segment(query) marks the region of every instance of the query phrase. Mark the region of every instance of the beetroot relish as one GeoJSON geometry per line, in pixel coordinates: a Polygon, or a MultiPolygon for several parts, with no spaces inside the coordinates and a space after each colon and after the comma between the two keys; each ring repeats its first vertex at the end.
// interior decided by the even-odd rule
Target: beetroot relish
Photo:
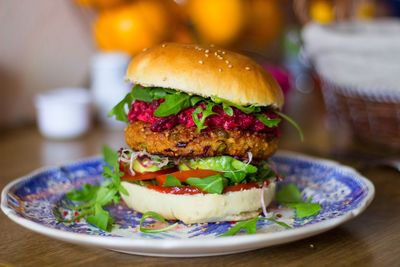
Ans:
{"type": "MultiPolygon", "coordinates": [[[[177,125],[181,124],[188,128],[196,126],[192,118],[192,114],[196,108],[200,105],[205,108],[204,104],[200,104],[183,110],[176,115],[172,115],[167,117],[157,117],[153,115],[158,106],[164,101],[162,100],[155,100],[149,103],[141,101],[135,101],[132,106],[128,114],[128,118],[130,122],[139,121],[150,123],[152,131],[159,132],[164,130],[171,129],[177,125]]],[[[270,128],[266,126],[253,115],[244,113],[238,109],[233,107],[234,114],[232,116],[226,115],[221,106],[215,105],[213,111],[218,114],[207,117],[205,124],[211,128],[222,128],[228,130],[247,130],[255,132],[266,132],[274,135],[274,136],[278,135],[278,127],[270,128]]],[[[276,118],[277,116],[273,111],[267,111],[263,113],[270,118],[276,118]]]]}

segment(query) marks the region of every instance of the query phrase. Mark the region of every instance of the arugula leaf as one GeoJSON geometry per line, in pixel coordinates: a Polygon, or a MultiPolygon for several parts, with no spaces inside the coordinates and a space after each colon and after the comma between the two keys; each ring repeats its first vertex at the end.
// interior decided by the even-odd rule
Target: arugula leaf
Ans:
{"type": "Polygon", "coordinates": [[[303,201],[300,190],[298,188],[295,184],[287,184],[289,185],[285,185],[281,190],[276,193],[276,200],[281,203],[283,204],[292,203],[299,203],[303,202],[303,201]]]}
{"type": "Polygon", "coordinates": [[[234,112],[231,106],[230,107],[227,103],[223,102],[222,104],[224,112],[229,116],[233,116],[234,112]]]}
{"type": "Polygon", "coordinates": [[[118,204],[120,200],[120,194],[128,195],[128,191],[122,187],[120,178],[124,175],[119,169],[118,157],[118,153],[112,150],[111,148],[104,146],[103,149],[103,156],[106,163],[103,167],[103,176],[107,179],[99,186],[84,185],[80,191],[74,190],[68,193],[67,192],[67,197],[75,201],[78,201],[82,203],[74,207],[75,209],[80,211],[80,215],[67,221],[71,222],[81,218],[86,217],[88,223],[96,226],[105,231],[110,231],[113,223],[113,220],[108,211],[104,210],[103,207],[113,202],[118,204]]]}
{"type": "Polygon", "coordinates": [[[223,191],[224,187],[226,183],[226,179],[221,175],[220,174],[212,176],[211,176],[204,178],[188,178],[185,182],[190,185],[194,186],[200,189],[205,192],[212,193],[221,194],[223,191]]]}
{"type": "Polygon", "coordinates": [[[249,234],[253,234],[256,233],[257,229],[257,223],[259,219],[258,217],[255,218],[243,221],[237,222],[236,224],[223,234],[220,236],[233,236],[240,232],[242,230],[243,230],[249,234]]]}
{"type": "Polygon", "coordinates": [[[152,211],[150,211],[143,214],[141,219],[140,221],[139,228],[141,232],[146,233],[158,233],[167,231],[177,226],[178,224],[176,223],[165,227],[160,229],[147,228],[143,226],[146,219],[153,219],[160,222],[165,223],[166,223],[166,221],[164,217],[157,213],[152,211]]]}
{"type": "Polygon", "coordinates": [[[135,85],[132,89],[131,92],[132,95],[135,100],[138,100],[146,102],[150,102],[153,100],[153,96],[150,93],[151,89],[144,88],[139,85],[135,85]]]}
{"type": "Polygon", "coordinates": [[[94,207],[94,215],[88,216],[87,218],[87,222],[105,231],[111,231],[111,228],[114,221],[110,215],[108,211],[104,210],[100,204],[96,204],[94,207]]]}
{"type": "Polygon", "coordinates": [[[169,174],[167,174],[166,177],[166,179],[162,186],[167,187],[180,186],[182,185],[180,181],[174,176],[169,174]]]}
{"type": "Polygon", "coordinates": [[[319,213],[321,209],[321,205],[318,203],[310,203],[307,202],[303,203],[292,203],[286,204],[288,207],[293,208],[296,210],[296,217],[298,218],[302,218],[309,217],[315,215],[319,213]]]}
{"type": "Polygon", "coordinates": [[[115,116],[116,120],[124,122],[128,122],[128,118],[126,113],[126,109],[129,109],[133,101],[135,100],[133,95],[130,91],[119,103],[115,106],[114,107],[108,114],[109,117],[115,116]]]}
{"type": "Polygon", "coordinates": [[[99,188],[99,186],[98,185],[84,184],[80,190],[73,190],[69,192],[66,194],[67,198],[73,201],[80,201],[85,202],[90,200],[93,199],[97,192],[99,188]]]}
{"type": "Polygon", "coordinates": [[[197,131],[199,132],[207,127],[205,124],[205,122],[206,118],[216,113],[212,111],[213,107],[214,107],[214,103],[210,102],[207,102],[206,108],[204,111],[203,108],[200,106],[198,106],[192,114],[192,116],[193,120],[197,127],[197,131]],[[201,118],[199,120],[199,114],[201,114],[201,118]]]}
{"type": "Polygon", "coordinates": [[[194,106],[201,101],[205,100],[205,98],[198,96],[192,96],[190,99],[191,106],[194,106]]]}
{"type": "Polygon", "coordinates": [[[318,203],[311,203],[312,199],[310,198],[305,201],[303,199],[300,191],[295,184],[288,184],[281,189],[276,195],[276,200],[282,204],[288,207],[292,208],[296,210],[296,218],[303,218],[313,216],[318,214],[321,210],[321,205],[318,203]]]}
{"type": "Polygon", "coordinates": [[[233,107],[237,108],[238,109],[247,114],[259,112],[261,111],[261,107],[255,105],[243,106],[232,102],[218,97],[213,96],[215,97],[211,97],[211,100],[215,102],[216,103],[221,103],[226,106],[233,107]]]}
{"type": "Polygon", "coordinates": [[[287,115],[283,113],[278,111],[273,111],[277,114],[292,125],[297,131],[300,137],[300,139],[303,143],[304,139],[304,135],[300,126],[291,118],[287,115]]]}
{"type": "Polygon", "coordinates": [[[154,115],[158,117],[165,117],[179,113],[181,110],[190,107],[190,96],[186,94],[180,93],[176,93],[178,94],[169,94],[165,96],[165,101],[155,110],[154,115]]]}
{"type": "Polygon", "coordinates": [[[158,88],[153,88],[149,89],[149,94],[152,98],[153,100],[156,99],[154,100],[165,98],[166,94],[167,96],[168,91],[162,88],[160,88],[156,87],[158,88]]]}
{"type": "Polygon", "coordinates": [[[261,220],[267,220],[277,224],[285,228],[291,228],[290,226],[283,222],[281,222],[277,220],[272,217],[268,218],[262,217],[257,217],[255,218],[238,222],[236,224],[223,234],[220,236],[233,236],[240,232],[242,230],[243,230],[248,234],[255,234],[257,230],[257,222],[261,220]]]}
{"type": "Polygon", "coordinates": [[[246,172],[242,171],[239,171],[235,172],[225,172],[223,175],[234,183],[237,184],[241,183],[245,178],[246,176],[246,172]]]}
{"type": "Polygon", "coordinates": [[[269,118],[264,114],[255,114],[256,118],[260,121],[266,126],[270,128],[278,126],[278,125],[281,121],[281,119],[277,118],[273,119],[269,118]]]}

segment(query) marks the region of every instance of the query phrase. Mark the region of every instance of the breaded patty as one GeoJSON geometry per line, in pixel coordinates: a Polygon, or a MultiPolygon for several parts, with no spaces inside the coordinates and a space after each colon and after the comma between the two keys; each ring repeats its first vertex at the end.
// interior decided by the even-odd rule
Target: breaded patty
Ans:
{"type": "Polygon", "coordinates": [[[252,133],[235,130],[213,129],[207,129],[198,134],[196,127],[186,128],[185,126],[179,125],[168,131],[154,132],[150,129],[150,124],[138,121],[129,125],[125,130],[125,136],[126,142],[133,150],[145,150],[153,154],[176,157],[182,156],[186,157],[228,155],[242,157],[247,157],[247,152],[251,152],[254,159],[266,159],[270,156],[277,150],[278,138],[270,136],[264,133],[252,133]]]}

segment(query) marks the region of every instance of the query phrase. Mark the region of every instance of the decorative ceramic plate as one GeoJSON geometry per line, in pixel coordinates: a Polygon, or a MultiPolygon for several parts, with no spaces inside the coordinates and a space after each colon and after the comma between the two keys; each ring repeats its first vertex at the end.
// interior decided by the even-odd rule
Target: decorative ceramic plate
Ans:
{"type": "Polygon", "coordinates": [[[257,225],[257,233],[251,235],[241,234],[231,237],[220,237],[231,226],[231,222],[186,225],[181,223],[173,230],[164,233],[150,234],[141,233],[138,229],[141,214],[131,210],[122,204],[109,207],[116,222],[112,232],[105,232],[86,223],[84,219],[74,223],[60,223],[58,217],[67,215],[71,212],[68,208],[69,201],[65,197],[65,193],[72,189],[78,188],[85,183],[101,183],[102,161],[99,157],[80,161],[63,166],[42,169],[12,182],[5,187],[2,193],[1,208],[10,219],[31,230],[61,240],[78,244],[95,246],[132,254],[175,257],[209,256],[236,253],[294,241],[324,232],[343,223],[360,214],[372,201],[374,194],[374,188],[371,182],[352,169],[331,161],[323,160],[288,152],[279,152],[272,159],[278,169],[286,178],[278,187],[285,183],[296,183],[305,197],[312,197],[313,201],[322,204],[322,211],[316,216],[304,219],[295,219],[292,210],[273,205],[269,211],[280,215],[280,220],[292,226],[289,230],[267,221],[260,221],[257,225]]]}

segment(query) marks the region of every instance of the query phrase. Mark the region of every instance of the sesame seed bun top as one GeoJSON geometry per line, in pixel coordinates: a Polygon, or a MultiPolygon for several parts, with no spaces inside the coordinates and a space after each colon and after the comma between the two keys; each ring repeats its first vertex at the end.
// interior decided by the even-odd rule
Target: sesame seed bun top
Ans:
{"type": "Polygon", "coordinates": [[[280,109],[284,102],[283,94],[279,86],[272,76],[268,73],[259,65],[248,57],[223,49],[212,46],[205,46],[171,43],[166,43],[146,50],[134,57],[129,66],[126,73],[126,79],[136,84],[148,87],[151,86],[174,89],[180,91],[205,97],[216,96],[230,101],[240,105],[272,106],[280,109]]]}

